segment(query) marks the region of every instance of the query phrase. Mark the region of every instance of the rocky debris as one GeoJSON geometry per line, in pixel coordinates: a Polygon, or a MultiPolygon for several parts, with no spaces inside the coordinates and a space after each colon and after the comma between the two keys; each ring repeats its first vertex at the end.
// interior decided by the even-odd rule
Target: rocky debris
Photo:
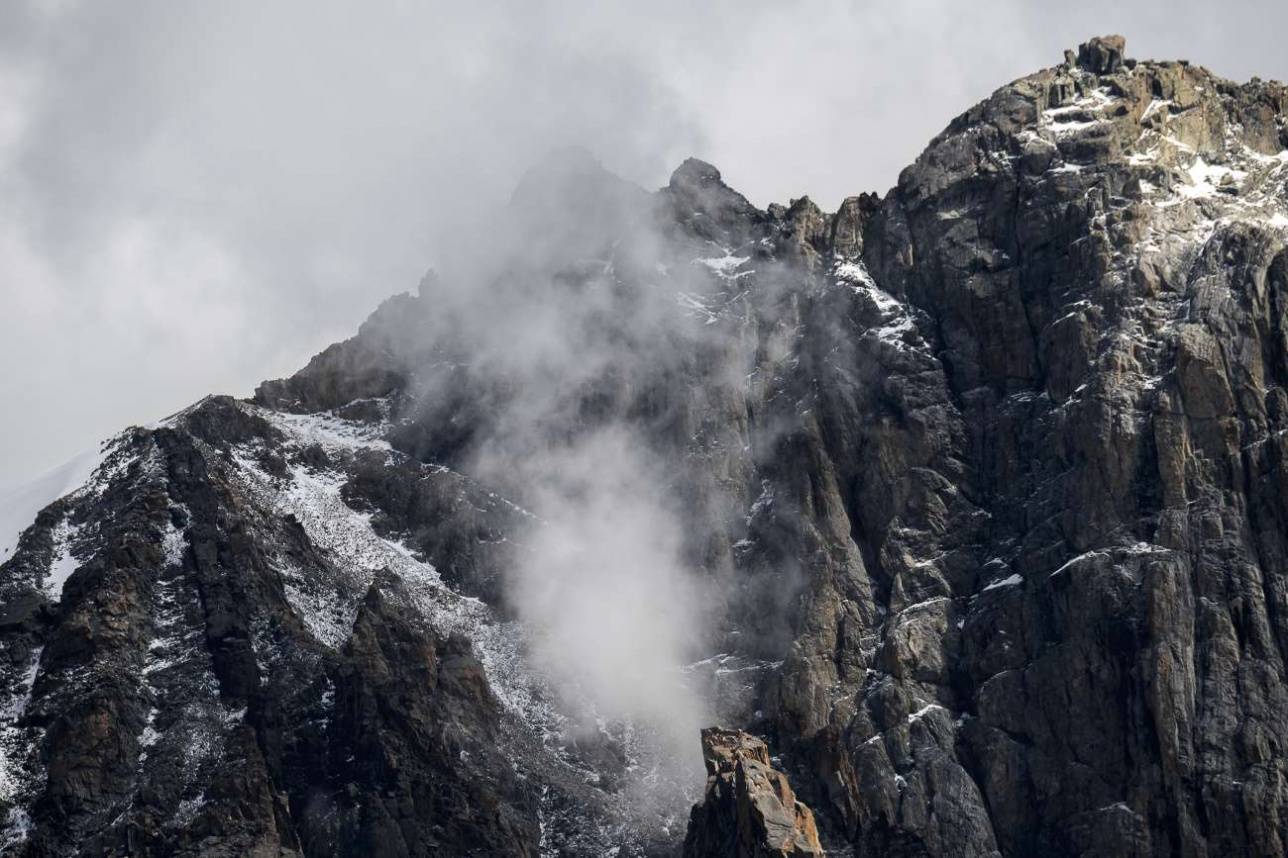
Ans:
{"type": "Polygon", "coordinates": [[[704,798],[692,810],[683,850],[684,858],[800,858],[823,855],[813,815],[809,808],[797,800],[785,774],[772,766],[767,746],[763,740],[742,731],[708,727],[701,734],[704,761],[708,775],[704,798]]]}

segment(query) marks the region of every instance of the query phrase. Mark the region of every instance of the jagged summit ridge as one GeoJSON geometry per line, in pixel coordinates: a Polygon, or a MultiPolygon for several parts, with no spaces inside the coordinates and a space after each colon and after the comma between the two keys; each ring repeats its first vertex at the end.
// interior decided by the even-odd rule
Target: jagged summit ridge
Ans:
{"type": "Polygon", "coordinates": [[[810,830],[798,806],[812,808],[821,849],[850,855],[1283,855],[1288,841],[1286,731],[1288,372],[1288,168],[1285,87],[1271,82],[1233,84],[1189,63],[1132,61],[1118,37],[1099,37],[1053,66],[1003,87],[936,137],[885,197],[854,196],[828,214],[805,198],[759,211],[702,161],[685,161],[662,190],[644,193],[577,155],[535,171],[501,232],[524,239],[498,248],[485,325],[454,302],[452,271],[382,305],[357,333],[246,402],[212,396],[165,422],[113,438],[88,485],[42,509],[0,570],[0,799],[6,851],[19,855],[132,854],[674,854],[692,811],[694,847],[756,828],[729,810],[751,801],[782,835],[810,830]],[[560,516],[525,467],[538,449],[592,450],[605,431],[628,434],[597,466],[644,451],[659,465],[646,476],[684,524],[673,551],[704,589],[700,651],[680,666],[673,695],[708,702],[703,718],[735,727],[768,791],[739,793],[736,760],[710,785],[669,780],[655,736],[630,717],[592,717],[534,654],[509,577],[560,516]],[[579,362],[528,345],[542,323],[575,340],[579,362]],[[541,442],[488,467],[516,431],[541,442]]]}

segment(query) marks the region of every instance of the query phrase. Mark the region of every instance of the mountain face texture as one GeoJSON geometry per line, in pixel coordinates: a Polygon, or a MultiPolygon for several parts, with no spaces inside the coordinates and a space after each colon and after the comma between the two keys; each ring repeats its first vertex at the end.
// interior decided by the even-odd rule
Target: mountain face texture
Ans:
{"type": "MultiPolygon", "coordinates": [[[[506,240],[465,302],[452,270],[384,303],[351,339],[328,348],[290,379],[266,382],[249,402],[218,396],[106,442],[87,483],[40,508],[0,570],[0,853],[16,856],[812,855],[899,856],[1285,856],[1288,839],[1288,88],[1262,80],[1236,85],[1188,62],[1135,62],[1108,36],[997,92],[950,123],[883,198],[864,194],[825,214],[806,198],[760,210],[724,184],[716,168],[690,159],[655,194],[630,186],[575,152],[557,156],[527,177],[495,231],[506,240]],[[554,667],[575,676],[614,641],[598,639],[559,663],[537,658],[536,588],[514,583],[561,512],[531,468],[607,437],[625,437],[678,531],[668,544],[702,595],[685,603],[700,643],[675,684],[639,705],[700,700],[703,723],[684,723],[693,770],[705,756],[709,779],[661,776],[672,760],[626,712],[587,716],[554,667]],[[523,334],[546,321],[575,347],[576,369],[523,334]],[[715,722],[743,732],[697,732],[715,722]]],[[[608,568],[643,551],[624,528],[607,528],[608,568]]],[[[588,524],[624,492],[584,507],[588,524]]],[[[576,626],[571,607],[550,629],[576,626]]]]}

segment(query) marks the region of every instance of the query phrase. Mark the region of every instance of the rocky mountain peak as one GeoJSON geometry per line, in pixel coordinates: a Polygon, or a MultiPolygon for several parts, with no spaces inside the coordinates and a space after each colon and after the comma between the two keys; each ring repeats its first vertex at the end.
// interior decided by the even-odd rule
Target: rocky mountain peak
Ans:
{"type": "Polygon", "coordinates": [[[511,204],[521,206],[544,202],[551,196],[583,187],[592,187],[621,184],[622,180],[604,168],[598,158],[582,147],[572,146],[553,149],[524,173],[511,196],[511,204]]]}
{"type": "Polygon", "coordinates": [[[765,222],[765,214],[761,212],[742,195],[724,183],[720,173],[714,166],[695,158],[688,158],[673,173],[667,186],[663,190],[663,220],[666,225],[675,224],[695,236],[729,247],[734,247],[748,240],[755,228],[765,222]]]}
{"type": "Polygon", "coordinates": [[[1109,74],[1119,71],[1124,65],[1126,41],[1122,35],[1095,36],[1079,46],[1075,61],[1072,52],[1066,52],[1066,60],[1070,66],[1074,64],[1087,71],[1096,74],[1109,74]]]}
{"type": "Polygon", "coordinates": [[[884,196],[851,196],[832,214],[803,197],[762,212],[701,161],[689,160],[655,193],[617,179],[582,154],[557,157],[525,178],[484,265],[454,267],[380,306],[352,338],[327,348],[292,377],[263,383],[252,402],[212,396],[155,425],[121,432],[64,477],[23,494],[45,498],[0,570],[0,851],[26,858],[71,855],[668,855],[689,855],[1022,856],[1284,856],[1288,844],[1288,315],[1288,92],[1276,82],[1231,83],[1191,63],[1126,60],[1121,38],[1099,37],[1063,63],[1008,84],[949,123],[884,196]]]}
{"type": "Polygon", "coordinates": [[[669,181],[669,186],[676,189],[695,188],[701,188],[716,185],[723,186],[721,173],[714,165],[693,157],[688,157],[681,164],[672,174],[669,181]]]}

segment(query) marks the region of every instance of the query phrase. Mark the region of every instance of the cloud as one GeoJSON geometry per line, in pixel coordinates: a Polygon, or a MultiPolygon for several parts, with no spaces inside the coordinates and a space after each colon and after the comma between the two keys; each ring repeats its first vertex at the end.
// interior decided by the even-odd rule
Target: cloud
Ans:
{"type": "Polygon", "coordinates": [[[533,478],[530,501],[542,516],[541,523],[531,528],[518,562],[508,577],[507,597],[524,623],[533,663],[559,689],[563,710],[573,715],[573,739],[596,739],[602,731],[626,724],[635,735],[628,753],[644,771],[628,782],[637,819],[646,820],[650,813],[681,814],[703,780],[695,736],[716,716],[683,674],[683,666],[708,653],[709,605],[697,576],[684,557],[683,530],[659,464],[648,461],[639,437],[624,425],[614,425],[546,453],[526,474],[533,478]]]}
{"type": "Polygon", "coordinates": [[[551,148],[579,143],[632,182],[656,188],[686,154],[708,159],[758,205],[808,193],[827,208],[857,191],[884,189],[948,119],[1005,81],[1059,60],[1060,50],[1095,32],[1122,31],[1134,56],[1186,56],[1233,77],[1288,77],[1288,62],[1276,42],[1288,19],[1282,3],[1184,3],[853,2],[588,4],[567,2],[210,3],[152,0],[108,4],[47,0],[0,7],[0,362],[0,397],[9,416],[0,435],[0,482],[39,472],[125,424],[155,419],[213,390],[245,394],[262,378],[284,375],[328,343],[348,334],[383,296],[409,288],[463,235],[487,237],[489,213],[506,199],[527,166],[551,148]]]}

